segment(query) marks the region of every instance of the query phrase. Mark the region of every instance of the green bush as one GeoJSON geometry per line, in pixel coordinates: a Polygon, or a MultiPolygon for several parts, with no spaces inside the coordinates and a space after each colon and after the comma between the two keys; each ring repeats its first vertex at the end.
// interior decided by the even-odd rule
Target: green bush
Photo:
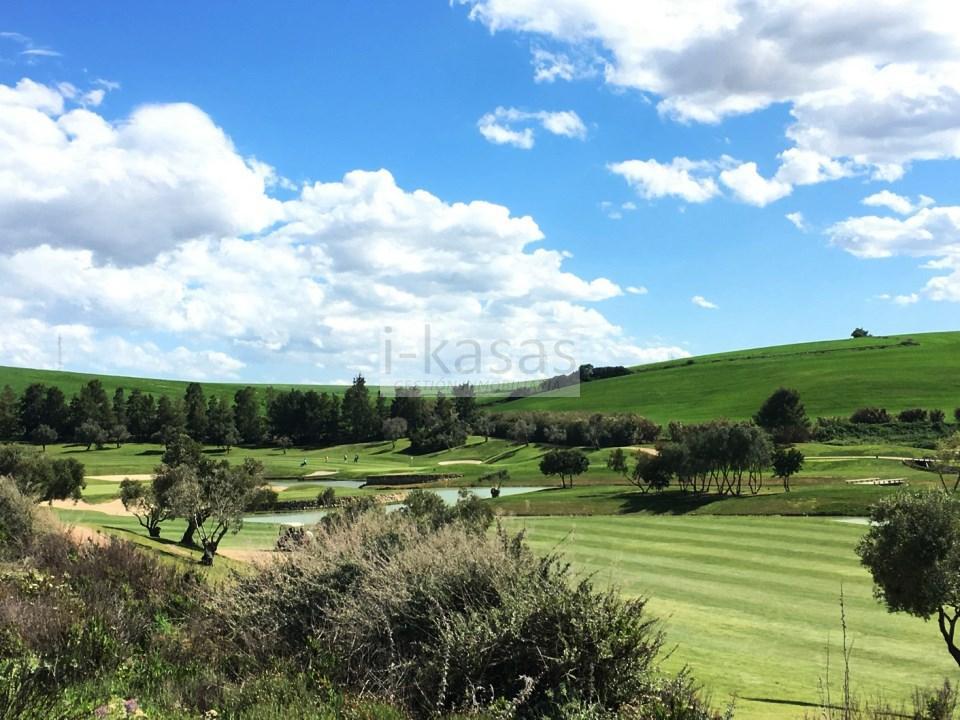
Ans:
{"type": "Polygon", "coordinates": [[[0,476],[0,557],[9,558],[19,557],[32,542],[35,534],[37,521],[32,499],[22,494],[15,483],[11,478],[0,476]]]}

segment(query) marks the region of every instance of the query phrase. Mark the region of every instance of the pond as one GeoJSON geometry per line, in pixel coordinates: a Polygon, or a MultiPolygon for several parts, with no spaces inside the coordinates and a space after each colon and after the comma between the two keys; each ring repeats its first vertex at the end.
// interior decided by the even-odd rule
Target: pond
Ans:
{"type": "MultiPolygon", "coordinates": [[[[259,513],[245,516],[244,521],[251,523],[276,524],[293,526],[314,525],[331,510],[323,509],[312,510],[284,512],[267,514],[259,513]]],[[[426,490],[437,494],[449,505],[455,504],[460,488],[438,488],[426,490]]],[[[546,488],[529,486],[501,487],[500,496],[502,497],[539,491],[546,488]]],[[[465,488],[478,497],[485,498],[490,498],[490,488],[476,488],[465,488]]],[[[400,507],[399,503],[386,506],[388,512],[395,510],[400,507]]],[[[333,481],[327,481],[322,484],[336,486],[333,481]]]]}

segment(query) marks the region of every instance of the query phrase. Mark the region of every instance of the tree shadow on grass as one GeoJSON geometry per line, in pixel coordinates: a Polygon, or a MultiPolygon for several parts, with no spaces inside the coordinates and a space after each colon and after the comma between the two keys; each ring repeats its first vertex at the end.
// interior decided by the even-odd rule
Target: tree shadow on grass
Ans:
{"type": "Polygon", "coordinates": [[[711,495],[699,495],[691,493],[667,492],[658,494],[652,493],[644,494],[638,491],[626,491],[617,495],[612,496],[612,499],[621,500],[620,513],[627,514],[641,512],[660,515],[682,515],[692,512],[717,501],[718,497],[711,495]]]}

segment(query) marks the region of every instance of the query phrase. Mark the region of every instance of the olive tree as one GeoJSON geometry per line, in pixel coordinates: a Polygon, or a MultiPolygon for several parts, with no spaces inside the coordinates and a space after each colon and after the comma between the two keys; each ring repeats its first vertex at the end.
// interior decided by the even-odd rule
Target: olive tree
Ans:
{"type": "Polygon", "coordinates": [[[629,470],[626,454],[622,448],[616,448],[608,455],[606,467],[610,470],[626,477],[629,470]]]}
{"type": "Polygon", "coordinates": [[[34,429],[30,435],[30,439],[36,444],[40,445],[44,452],[48,444],[55,443],[58,438],[58,434],[55,429],[45,424],[41,424],[34,429]]]}
{"type": "Polygon", "coordinates": [[[201,564],[212,565],[220,543],[227,532],[236,533],[242,528],[244,514],[257,496],[263,485],[263,465],[248,457],[242,464],[232,466],[225,460],[204,468],[182,466],[182,475],[170,491],[170,503],[177,515],[186,518],[194,527],[200,539],[203,552],[201,564]]]}
{"type": "Polygon", "coordinates": [[[382,424],[382,433],[384,438],[392,443],[392,448],[396,447],[396,440],[406,436],[408,429],[408,424],[406,419],[402,417],[392,417],[384,420],[382,424]]]}
{"type": "Polygon", "coordinates": [[[874,591],[890,612],[902,612],[925,619],[936,616],[940,632],[951,656],[960,666],[960,651],[955,633],[960,614],[960,499],[941,491],[920,491],[883,499],[871,509],[871,528],[856,548],[862,563],[871,573],[875,584],[874,591]]]}
{"type": "Polygon", "coordinates": [[[790,448],[786,449],[778,448],[773,455],[772,461],[774,473],[776,477],[781,478],[785,492],[790,492],[790,487],[789,482],[791,477],[802,469],[805,459],[803,453],[795,448],[790,448]]]}
{"type": "Polygon", "coordinates": [[[562,487],[567,487],[567,479],[571,487],[573,487],[575,477],[585,472],[589,466],[589,460],[583,452],[578,449],[553,449],[546,453],[542,458],[539,466],[542,473],[546,476],[560,476],[562,487]]]}
{"type": "Polygon", "coordinates": [[[154,477],[148,484],[126,478],[120,484],[120,498],[126,510],[135,516],[140,524],[147,530],[150,538],[160,537],[160,524],[177,516],[171,503],[171,490],[179,483],[185,480],[189,471],[186,465],[169,466],[162,465],[156,469],[154,477]]]}
{"type": "Polygon", "coordinates": [[[638,451],[635,457],[635,464],[631,476],[631,483],[639,487],[644,494],[653,488],[658,493],[669,486],[672,475],[671,459],[669,455],[660,453],[654,454],[638,451]]]}

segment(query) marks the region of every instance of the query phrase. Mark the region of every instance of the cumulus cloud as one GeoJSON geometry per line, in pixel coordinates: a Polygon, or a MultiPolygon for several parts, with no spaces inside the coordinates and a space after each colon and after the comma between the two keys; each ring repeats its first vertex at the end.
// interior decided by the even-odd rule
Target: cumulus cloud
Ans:
{"type": "MultiPolygon", "coordinates": [[[[79,94],[73,86],[54,88],[25,79],[13,86],[0,85],[0,233],[7,249],[42,245],[91,249],[104,258],[128,264],[149,259],[189,238],[258,232],[281,217],[281,203],[265,195],[265,173],[262,165],[256,165],[238,155],[226,134],[200,109],[188,104],[146,105],[121,122],[111,122],[87,108],[70,106],[79,94]]],[[[101,87],[79,99],[90,105],[99,104],[101,87]]]]}
{"type": "Polygon", "coordinates": [[[643,286],[628,286],[626,289],[627,293],[635,295],[644,295],[648,294],[648,289],[643,286]]]}
{"type": "Polygon", "coordinates": [[[607,165],[610,171],[624,178],[629,185],[641,196],[648,199],[660,198],[670,196],[678,197],[690,203],[702,203],[718,195],[719,189],[714,178],[705,175],[713,170],[713,164],[689,160],[684,157],[675,157],[669,164],[661,163],[653,159],[647,160],[629,160],[607,165]]]}
{"type": "Polygon", "coordinates": [[[513,215],[507,207],[482,201],[449,203],[425,190],[400,188],[388,170],[348,172],[341,180],[304,186],[294,199],[283,202],[269,196],[271,168],[238,154],[226,134],[193,105],[147,106],[123,121],[111,124],[90,109],[76,108],[56,89],[25,82],[0,90],[0,126],[18,129],[18,144],[0,154],[0,183],[10,191],[0,196],[0,225],[6,237],[0,253],[0,306],[11,330],[0,343],[0,364],[51,365],[51,338],[70,329],[74,360],[89,369],[214,377],[250,377],[262,363],[282,363],[298,376],[314,376],[320,366],[330,378],[376,371],[382,358],[380,339],[385,327],[391,327],[397,343],[420,344],[427,323],[435,339],[448,342],[440,357],[455,355],[457,339],[484,344],[504,339],[513,360],[526,353],[519,343],[525,340],[573,342],[576,357],[631,364],[687,355],[682,348],[658,342],[638,343],[593,306],[625,292],[608,278],[583,278],[565,267],[570,253],[546,247],[542,231],[531,217],[513,215]],[[43,168],[40,158],[58,162],[59,173],[43,168]],[[23,180],[15,188],[11,174],[23,180]]]}
{"type": "Polygon", "coordinates": [[[493,144],[506,144],[522,149],[531,149],[535,143],[535,131],[529,124],[538,124],[546,131],[555,135],[582,140],[586,138],[587,128],[575,111],[545,111],[529,112],[511,108],[499,107],[481,117],[477,124],[479,131],[483,137],[493,144]],[[516,127],[527,124],[527,127],[516,127]]]}
{"type": "Polygon", "coordinates": [[[745,162],[734,168],[722,171],[719,176],[722,183],[733,191],[738,198],[746,203],[762,207],[791,194],[792,186],[775,178],[771,179],[764,179],[759,173],[755,162],[745,162]]]}
{"type": "Polygon", "coordinates": [[[700,295],[696,295],[691,298],[692,304],[704,309],[718,309],[719,306],[700,295]]]}
{"type": "MultiPolygon", "coordinates": [[[[897,2],[806,0],[764,3],[741,0],[627,3],[607,0],[457,0],[470,7],[470,17],[495,32],[510,31],[532,35],[537,48],[547,48],[555,55],[588,51],[602,56],[605,82],[617,87],[634,89],[655,96],[660,113],[683,122],[716,123],[729,116],[759,111],[778,103],[787,104],[794,119],[786,134],[797,150],[871,167],[876,178],[897,179],[910,161],[960,156],[960,15],[951,4],[936,0],[897,2]]],[[[556,79],[576,76],[557,71],[556,79]]]]}
{"type": "Polygon", "coordinates": [[[925,269],[948,272],[932,278],[921,292],[891,298],[899,304],[914,304],[922,295],[934,300],[960,302],[960,207],[953,206],[938,207],[922,207],[906,217],[872,216],[850,217],[829,227],[827,233],[834,245],[859,258],[876,259],[903,256],[921,258],[933,258],[924,265],[925,269]]]}

